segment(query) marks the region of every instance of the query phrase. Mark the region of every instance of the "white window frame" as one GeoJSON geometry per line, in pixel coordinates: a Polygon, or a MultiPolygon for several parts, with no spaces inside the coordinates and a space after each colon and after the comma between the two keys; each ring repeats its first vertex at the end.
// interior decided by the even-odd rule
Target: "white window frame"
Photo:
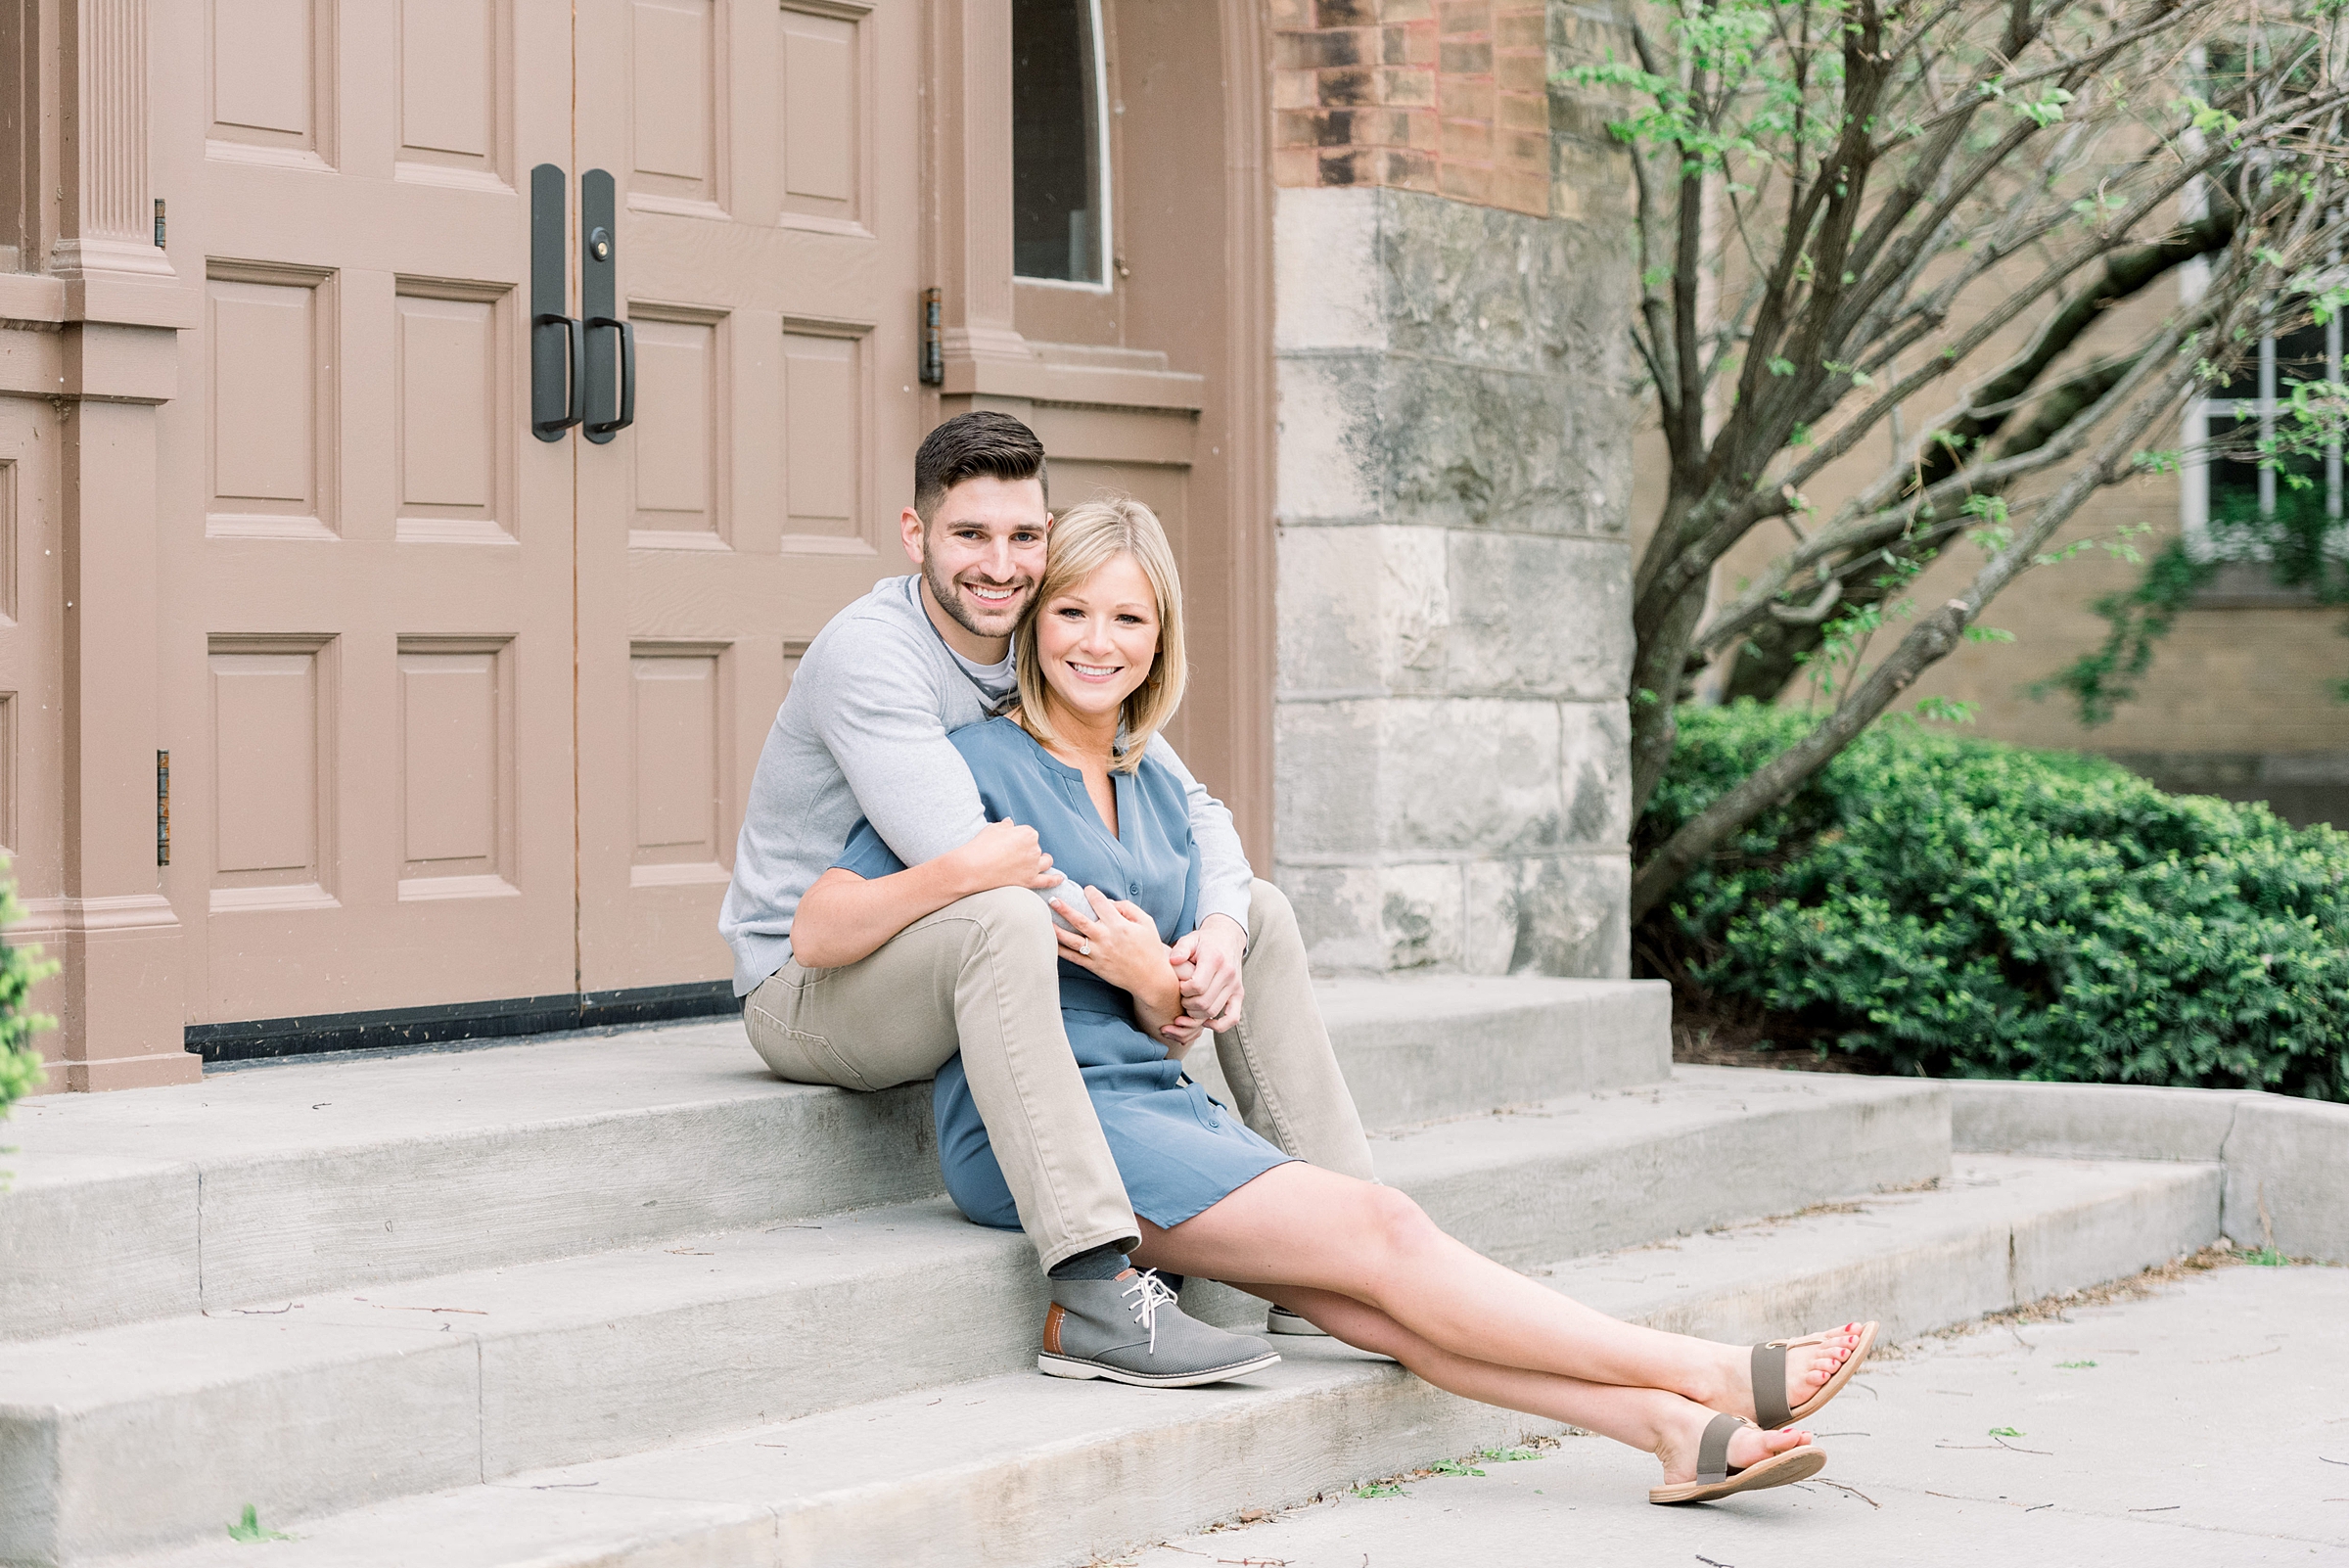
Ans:
{"type": "MultiPolygon", "coordinates": [[[[2217,549],[2209,531],[2210,500],[2210,458],[2205,448],[2212,419],[2257,418],[2262,441],[2275,436],[2279,395],[2277,339],[2263,334],[2258,348],[2256,393],[2249,397],[2205,396],[2188,405],[2184,438],[2195,458],[2185,470],[2184,522],[2190,551],[2198,560],[2210,560],[2217,549]]],[[[2343,449],[2337,445],[2327,447],[2324,462],[2327,516],[2337,522],[2343,517],[2343,449]]],[[[2326,380],[2342,382],[2343,323],[2337,316],[2326,326],[2326,380]]],[[[2258,470],[2258,503],[2262,515],[2274,513],[2278,499],[2279,474],[2272,468],[2258,470]]]]}
{"type": "Polygon", "coordinates": [[[1028,276],[1015,271],[1014,280],[1017,285],[1105,295],[1115,292],[1114,252],[1112,245],[1113,172],[1111,160],[1110,109],[1102,0],[1085,0],[1090,48],[1097,182],[1094,245],[1097,282],[1028,276]]]}
{"type": "MultiPolygon", "coordinates": [[[[2185,405],[2180,438],[2187,457],[2181,472],[2180,497],[2182,530],[2189,556],[2205,563],[2218,557],[2218,547],[2210,532],[2210,457],[2207,450],[2211,418],[2258,417],[2262,440],[2275,435],[2278,398],[2277,342],[2273,335],[2263,334],[2259,342],[2257,392],[2249,398],[2198,397],[2185,405]]],[[[2328,517],[2339,521],[2344,515],[2344,453],[2338,445],[2327,448],[2325,469],[2328,517]]],[[[2188,305],[2199,300],[2209,285],[2209,262],[2197,256],[2181,267],[2180,300],[2188,305]]],[[[2326,380],[2343,382],[2343,320],[2337,316],[2326,325],[2326,380]]],[[[2188,224],[2199,222],[2206,212],[2207,192],[2198,175],[2180,194],[2180,215],[2188,224]]],[[[2259,506],[2263,515],[2272,513],[2277,502],[2278,475],[2273,469],[2259,470],[2259,506]]],[[[2188,153],[2200,152],[2200,135],[2188,132],[2188,153]]],[[[2341,530],[2335,529],[2327,551],[2341,549],[2341,530]]],[[[2265,560],[2268,553],[2263,545],[2252,558],[2265,560]]]]}

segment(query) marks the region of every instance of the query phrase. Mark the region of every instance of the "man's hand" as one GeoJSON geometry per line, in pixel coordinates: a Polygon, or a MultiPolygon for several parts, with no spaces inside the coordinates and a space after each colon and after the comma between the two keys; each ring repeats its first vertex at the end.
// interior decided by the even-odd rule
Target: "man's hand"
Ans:
{"type": "Polygon", "coordinates": [[[1245,930],[1227,915],[1211,915],[1189,934],[1178,940],[1168,951],[1179,983],[1184,1014],[1219,1034],[1235,1027],[1241,1018],[1244,996],[1242,966],[1247,941],[1245,930]]]}
{"type": "Polygon", "coordinates": [[[949,874],[965,896],[1006,886],[1041,890],[1058,886],[1065,878],[1052,868],[1052,858],[1041,852],[1036,829],[1007,820],[990,823],[966,844],[941,857],[950,868],[949,874]]]}

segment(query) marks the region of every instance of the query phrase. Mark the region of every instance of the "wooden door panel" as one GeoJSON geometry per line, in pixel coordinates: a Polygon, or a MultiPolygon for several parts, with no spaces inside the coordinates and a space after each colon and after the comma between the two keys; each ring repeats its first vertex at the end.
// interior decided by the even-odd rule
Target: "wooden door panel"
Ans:
{"type": "Polygon", "coordinates": [[[540,161],[571,166],[571,8],[560,0],[214,0],[204,20],[209,77],[165,123],[200,143],[204,198],[172,217],[208,254],[205,325],[183,336],[182,396],[162,409],[165,445],[187,455],[165,537],[163,677],[179,829],[165,888],[188,934],[188,1021],[223,1022],[561,993],[576,990],[572,687],[573,451],[527,435],[529,207],[521,172],[540,161]]]}
{"type": "Polygon", "coordinates": [[[865,17],[834,8],[783,6],[779,20],[779,69],[782,104],[781,209],[784,223],[814,218],[835,225],[862,227],[868,183],[861,154],[869,141],[863,121],[874,30],[865,17]]]}
{"type": "Polygon", "coordinates": [[[643,0],[579,16],[579,162],[612,169],[621,186],[620,289],[638,329],[637,426],[580,454],[580,966],[589,990],[719,980],[732,968],[714,928],[751,770],[796,654],[841,606],[903,566],[894,525],[922,425],[915,340],[921,246],[918,172],[920,12],[912,0],[866,5],[818,0],[643,0]]]}
{"type": "Polygon", "coordinates": [[[401,831],[401,899],[497,896],[515,892],[513,869],[515,779],[512,643],[504,639],[402,637],[397,652],[401,831]]]}
{"type": "Polygon", "coordinates": [[[719,665],[723,653],[692,645],[682,647],[636,643],[630,661],[631,750],[634,758],[632,883],[649,886],[681,881],[680,867],[713,873],[694,880],[715,880],[725,832],[720,821],[719,781],[724,773],[719,749],[723,736],[719,665]]]}
{"type": "Polygon", "coordinates": [[[210,795],[213,802],[211,908],[217,910],[328,905],[333,897],[324,884],[324,867],[336,850],[328,823],[335,756],[331,669],[321,669],[332,650],[331,639],[308,637],[213,638],[207,660],[212,704],[210,795]]]}
{"type": "Polygon", "coordinates": [[[207,138],[230,156],[253,156],[274,161],[324,162],[335,115],[335,7],[327,0],[211,0],[207,9],[207,56],[209,118],[207,138]]]}
{"type": "Polygon", "coordinates": [[[827,551],[849,544],[868,543],[873,521],[862,483],[871,455],[865,436],[872,392],[865,370],[869,352],[862,334],[846,331],[826,333],[785,331],[782,335],[783,391],[779,434],[784,459],[780,547],[786,551],[827,551]]]}
{"type": "Polygon", "coordinates": [[[211,536],[333,538],[335,403],[332,371],[336,318],[332,273],[253,263],[214,262],[207,280],[207,331],[209,339],[210,497],[204,530],[211,536]]]}
{"type": "Polygon", "coordinates": [[[665,316],[639,305],[634,312],[639,381],[632,468],[633,506],[627,523],[631,547],[723,549],[728,543],[718,497],[722,492],[734,388],[725,365],[729,322],[715,311],[677,312],[665,316]]]}
{"type": "Polygon", "coordinates": [[[513,7],[498,0],[396,0],[398,88],[395,158],[408,178],[429,179],[458,174],[515,186],[514,171],[501,155],[510,141],[513,7]]]}
{"type": "Polygon", "coordinates": [[[717,176],[726,95],[722,83],[724,9],[716,0],[630,0],[625,16],[627,82],[620,98],[602,101],[604,108],[625,110],[630,133],[630,153],[623,186],[630,202],[715,209],[723,204],[717,176]]]}

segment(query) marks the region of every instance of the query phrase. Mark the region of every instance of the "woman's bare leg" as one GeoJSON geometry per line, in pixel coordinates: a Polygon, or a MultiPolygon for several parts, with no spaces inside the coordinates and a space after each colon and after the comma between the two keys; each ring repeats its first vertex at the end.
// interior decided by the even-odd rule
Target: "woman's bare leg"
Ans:
{"type": "MultiPolygon", "coordinates": [[[[1668,1390],[1715,1410],[1753,1416],[1749,1350],[1624,1323],[1537,1284],[1449,1237],[1409,1199],[1398,1191],[1295,1162],[1272,1169],[1172,1230],[1139,1222],[1144,1237],[1135,1261],[1180,1273],[1311,1287],[1370,1305],[1434,1347],[1474,1361],[1621,1387],[1668,1390]]],[[[1857,1338],[1847,1333],[1787,1353],[1788,1404],[1797,1405],[1830,1376],[1857,1338]]]]}
{"type": "MultiPolygon", "coordinates": [[[[1445,1351],[1405,1328],[1374,1307],[1332,1292],[1293,1286],[1245,1285],[1238,1287],[1279,1301],[1352,1346],[1392,1357],[1430,1384],[1466,1399],[1566,1422],[1655,1454],[1663,1464],[1665,1484],[1694,1480],[1702,1432],[1716,1412],[1680,1395],[1662,1389],[1626,1387],[1492,1364],[1445,1351]]],[[[1811,1433],[1793,1429],[1766,1432],[1748,1426],[1732,1436],[1727,1462],[1739,1469],[1811,1441],[1811,1433]]]]}

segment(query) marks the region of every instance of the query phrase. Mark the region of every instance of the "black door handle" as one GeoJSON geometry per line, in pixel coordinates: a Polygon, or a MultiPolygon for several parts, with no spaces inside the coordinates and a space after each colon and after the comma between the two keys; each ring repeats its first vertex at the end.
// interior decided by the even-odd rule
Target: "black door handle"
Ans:
{"type": "Polygon", "coordinates": [[[589,440],[600,443],[633,423],[636,375],[632,325],[627,321],[600,315],[585,321],[583,330],[616,329],[618,333],[618,388],[615,417],[609,420],[587,420],[583,432],[589,440]]]}
{"type": "Polygon", "coordinates": [[[619,316],[617,300],[617,235],[615,179],[609,172],[597,167],[581,174],[581,314],[585,324],[584,379],[587,385],[582,435],[589,442],[604,444],[634,421],[635,367],[632,327],[619,316]]]}
{"type": "Polygon", "coordinates": [[[559,166],[544,162],[531,170],[530,232],[530,300],[531,429],[539,439],[550,442],[562,439],[565,429],[581,421],[585,412],[584,323],[566,314],[565,175],[559,166]]]}

